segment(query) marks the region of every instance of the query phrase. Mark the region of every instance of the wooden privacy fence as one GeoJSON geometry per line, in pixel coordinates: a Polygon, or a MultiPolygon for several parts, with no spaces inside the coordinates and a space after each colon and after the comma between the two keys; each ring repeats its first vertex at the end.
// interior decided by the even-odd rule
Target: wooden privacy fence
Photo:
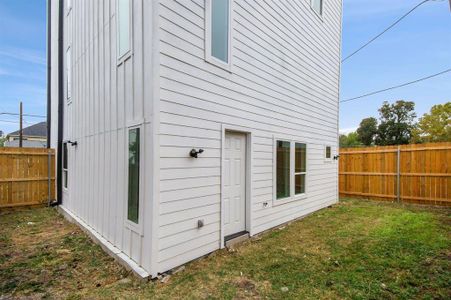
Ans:
{"type": "Polygon", "coordinates": [[[55,199],[55,152],[51,149],[29,148],[0,148],[0,208],[46,204],[51,200],[55,199]]]}
{"type": "Polygon", "coordinates": [[[346,148],[340,149],[339,170],[339,180],[340,196],[353,196],[394,201],[447,206],[451,206],[451,143],[432,143],[428,144],[360,148],[346,148]]]}

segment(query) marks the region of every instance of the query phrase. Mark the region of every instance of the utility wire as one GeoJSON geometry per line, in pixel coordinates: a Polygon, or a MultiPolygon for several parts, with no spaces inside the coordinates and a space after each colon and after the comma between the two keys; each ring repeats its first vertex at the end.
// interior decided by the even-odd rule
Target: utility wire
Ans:
{"type": "MultiPolygon", "coordinates": [[[[23,114],[24,117],[42,118],[46,118],[46,116],[39,115],[27,114],[23,114]]],[[[20,114],[18,113],[1,112],[0,112],[0,115],[7,115],[16,116],[20,116],[20,114]]]]}
{"type": "Polygon", "coordinates": [[[422,5],[430,1],[438,1],[436,0],[425,0],[418,4],[400,18],[387,28],[379,34],[377,35],[359,48],[350,54],[342,60],[342,64],[344,62],[362,50],[370,44],[380,37],[399,23],[405,18],[422,5]]]}
{"type": "Polygon", "coordinates": [[[347,99],[339,101],[341,102],[341,103],[355,100],[370,96],[384,92],[395,89],[414,84],[423,81],[442,75],[446,73],[451,72],[451,68],[448,69],[443,71],[426,77],[402,84],[394,86],[384,89],[368,93],[360,96],[347,99]]]}

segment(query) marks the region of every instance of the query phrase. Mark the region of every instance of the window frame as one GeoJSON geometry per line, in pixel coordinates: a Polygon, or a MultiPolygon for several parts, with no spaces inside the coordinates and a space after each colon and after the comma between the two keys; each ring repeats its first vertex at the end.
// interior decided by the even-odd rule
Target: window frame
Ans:
{"type": "Polygon", "coordinates": [[[314,0],[310,0],[310,7],[318,17],[322,20],[323,20],[324,6],[324,1],[326,0],[320,0],[321,4],[321,9],[320,7],[321,11],[319,12],[317,12],[313,5],[313,1],[316,1],[314,0]]]}
{"type": "Polygon", "coordinates": [[[143,237],[143,216],[144,182],[144,141],[144,128],[143,124],[139,124],[135,125],[128,126],[125,132],[126,137],[125,138],[125,160],[126,164],[125,189],[124,213],[125,227],[138,234],[143,237]],[[138,223],[132,222],[134,221],[128,219],[128,213],[129,171],[128,158],[129,160],[129,132],[134,129],[139,129],[139,139],[140,143],[139,148],[139,185],[138,190],[139,194],[138,199],[138,223]]]}
{"type": "Polygon", "coordinates": [[[68,146],[68,142],[63,142],[63,146],[62,163],[63,190],[68,191],[69,189],[69,162],[68,160],[69,156],[68,154],[69,150],[68,146]],[[66,165],[65,163],[66,161],[66,165]]]}
{"type": "Polygon", "coordinates": [[[328,145],[325,145],[324,150],[324,158],[325,162],[332,162],[333,155],[332,154],[333,151],[332,146],[328,145]],[[327,148],[330,148],[330,156],[328,159],[327,154],[327,148]]]}
{"type": "Polygon", "coordinates": [[[229,11],[228,34],[228,61],[227,63],[217,58],[212,55],[212,36],[211,38],[212,30],[212,0],[205,0],[205,61],[229,72],[231,72],[232,60],[232,33],[233,25],[232,27],[233,15],[232,17],[233,11],[234,0],[229,0],[229,11]]]}
{"type": "Polygon", "coordinates": [[[69,45],[66,51],[66,75],[65,73],[66,79],[66,100],[69,105],[72,101],[72,49],[69,45]]]}
{"type": "Polygon", "coordinates": [[[307,198],[308,194],[308,176],[309,172],[308,165],[308,143],[300,140],[289,138],[282,136],[274,136],[273,141],[273,207],[296,201],[302,200],[307,198]],[[277,143],[279,141],[284,141],[290,143],[290,196],[285,198],[277,199],[277,143]],[[304,144],[306,147],[306,172],[295,172],[295,144],[304,144]],[[296,174],[305,175],[305,188],[304,193],[300,194],[295,194],[295,178],[296,174]]]}
{"type": "Polygon", "coordinates": [[[119,1],[121,0],[116,0],[116,49],[117,65],[120,65],[132,55],[133,51],[133,0],[127,0],[129,5],[129,27],[128,34],[129,46],[128,50],[121,54],[120,51],[120,31],[119,8],[119,1]]]}

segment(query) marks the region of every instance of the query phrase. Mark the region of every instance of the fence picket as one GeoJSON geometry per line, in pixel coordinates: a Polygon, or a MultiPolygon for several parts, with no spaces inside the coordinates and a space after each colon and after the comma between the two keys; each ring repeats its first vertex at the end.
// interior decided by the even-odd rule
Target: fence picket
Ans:
{"type": "Polygon", "coordinates": [[[55,172],[54,168],[55,164],[55,151],[51,149],[19,148],[0,148],[0,208],[47,204],[49,199],[55,199],[55,172]],[[49,180],[51,185],[49,190],[49,180]],[[49,159],[51,160],[49,165],[49,159]]]}
{"type": "Polygon", "coordinates": [[[359,148],[346,148],[340,149],[339,176],[340,196],[356,196],[383,200],[415,203],[447,206],[451,206],[451,142],[447,143],[436,143],[413,145],[406,145],[398,146],[359,148]]]}

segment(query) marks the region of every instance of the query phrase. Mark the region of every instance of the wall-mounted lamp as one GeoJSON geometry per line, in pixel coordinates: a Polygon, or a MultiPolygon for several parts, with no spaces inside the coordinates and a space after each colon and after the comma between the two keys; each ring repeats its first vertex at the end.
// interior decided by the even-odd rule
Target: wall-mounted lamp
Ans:
{"type": "Polygon", "coordinates": [[[333,159],[336,160],[338,160],[340,156],[341,155],[335,155],[333,159]]]}
{"type": "Polygon", "coordinates": [[[198,158],[198,155],[203,153],[204,151],[203,149],[195,150],[197,149],[192,149],[190,152],[190,156],[194,158],[198,158]]]}
{"type": "Polygon", "coordinates": [[[78,144],[79,143],[75,141],[73,142],[69,140],[69,141],[66,142],[72,146],[77,146],[78,144]]]}

